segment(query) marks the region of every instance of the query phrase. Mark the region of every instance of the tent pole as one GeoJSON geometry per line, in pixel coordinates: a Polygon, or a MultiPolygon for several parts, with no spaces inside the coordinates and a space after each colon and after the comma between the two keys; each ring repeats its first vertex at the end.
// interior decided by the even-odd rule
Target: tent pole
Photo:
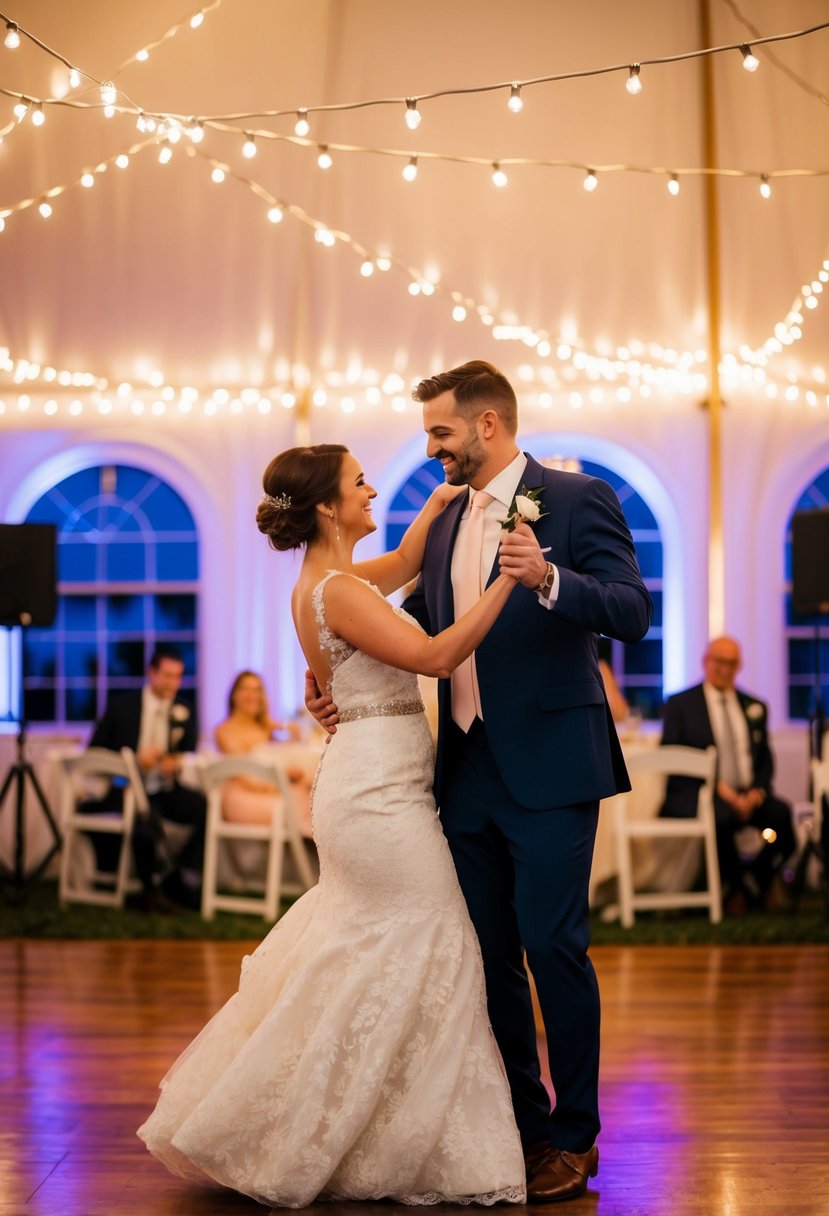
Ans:
{"type": "MultiPolygon", "coordinates": [[[[720,636],[725,630],[725,592],[722,482],[722,403],[719,373],[721,354],[720,338],[721,327],[720,235],[717,178],[711,173],[704,177],[706,232],[708,337],[709,361],[708,431],[709,447],[709,532],[708,555],[708,638],[720,636]]],[[[701,63],[703,77],[704,157],[707,168],[716,168],[718,159],[713,71],[713,56],[702,56],[701,63]]],[[[700,0],[702,47],[711,46],[710,0],[700,0]]]]}

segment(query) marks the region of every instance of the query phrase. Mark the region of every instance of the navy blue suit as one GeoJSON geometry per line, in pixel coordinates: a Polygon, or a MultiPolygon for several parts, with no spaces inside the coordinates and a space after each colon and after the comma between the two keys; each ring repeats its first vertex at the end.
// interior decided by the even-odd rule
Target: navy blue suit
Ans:
{"type": "MultiPolygon", "coordinates": [[[[641,640],[648,628],[653,607],[640,575],[630,533],[613,489],[596,478],[546,469],[530,457],[521,481],[529,488],[544,487],[540,505],[547,513],[532,529],[559,569],[560,585],[555,608],[545,609],[534,591],[518,585],[475,655],[483,716],[465,736],[451,720],[451,682],[441,681],[435,790],[443,824],[484,957],[490,1017],[509,1076],[517,1122],[525,1146],[551,1139],[557,1147],[581,1153],[591,1146],[599,1129],[598,1102],[599,999],[589,957],[588,887],[599,800],[630,786],[597,664],[598,633],[629,642],[641,640]],[[524,950],[533,974],[547,1033],[556,1104],[553,1114],[540,1077],[530,992],[523,964],[524,950]]],[[[432,635],[454,622],[451,564],[453,547],[467,499],[462,494],[433,522],[426,545],[421,580],[404,606],[432,635]]],[[[489,581],[498,574],[497,556],[489,581]]]]}

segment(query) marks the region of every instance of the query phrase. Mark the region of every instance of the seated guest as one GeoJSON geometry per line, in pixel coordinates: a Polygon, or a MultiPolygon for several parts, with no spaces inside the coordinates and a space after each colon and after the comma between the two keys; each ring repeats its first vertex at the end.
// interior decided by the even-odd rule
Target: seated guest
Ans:
{"type": "MultiPolygon", "coordinates": [[[[184,671],[183,659],[173,647],[158,646],[151,657],[145,686],[139,691],[114,695],[108,702],[105,712],[93,733],[89,746],[118,751],[124,746],[134,749],[150,803],[150,817],[136,816],[132,842],[137,873],[142,885],[142,906],[149,911],[171,911],[171,903],[198,909],[200,879],[203,863],[206,808],[203,794],[178,782],[182,753],[195,750],[197,739],[196,719],[189,706],[177,698],[184,671]],[[173,858],[163,829],[162,818],[190,828],[189,836],[177,857],[173,858]],[[162,868],[168,870],[160,883],[162,868]]],[[[110,810],[121,805],[121,791],[113,787],[102,801],[85,804],[84,811],[110,810]]],[[[105,866],[106,837],[95,839],[101,865],[105,866]]]]}
{"type": "MultiPolygon", "coordinates": [[[[769,743],[767,705],[734,687],[741,665],[740,645],[729,636],[711,640],[703,657],[704,682],[669,698],[666,706],[661,745],[677,744],[703,749],[716,744],[718,756],[714,803],[719,864],[727,913],[737,914],[753,903],[768,908],[773,878],[796,846],[790,804],[774,796],[772,789],[773,759],[769,743]],[[742,863],[734,836],[744,827],[755,827],[763,838],[763,844],[753,861],[742,863]]],[[[659,813],[671,817],[692,817],[695,813],[699,783],[692,778],[671,777],[668,782],[665,801],[659,813]]]]}
{"type": "MultiPolygon", "coordinates": [[[[233,680],[228,699],[228,717],[215,728],[215,743],[224,754],[239,755],[251,753],[280,736],[296,743],[300,737],[300,728],[296,722],[279,723],[270,717],[266,693],[261,679],[255,672],[243,671],[233,680]]],[[[227,782],[223,790],[222,816],[229,821],[244,823],[269,823],[273,815],[275,786],[246,776],[240,776],[227,782]]],[[[308,768],[289,761],[285,766],[286,773],[293,786],[300,830],[307,837],[311,837],[310,814],[310,793],[313,775],[308,768]]]]}

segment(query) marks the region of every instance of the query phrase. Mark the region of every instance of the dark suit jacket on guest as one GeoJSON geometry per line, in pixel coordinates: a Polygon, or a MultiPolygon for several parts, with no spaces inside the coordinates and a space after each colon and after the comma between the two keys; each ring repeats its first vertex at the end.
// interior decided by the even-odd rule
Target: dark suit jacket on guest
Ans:
{"type": "MultiPolygon", "coordinates": [[[[702,749],[716,744],[708,712],[703,686],[700,684],[668,698],[666,705],[661,745],[682,745],[702,749]]],[[[752,768],[752,787],[763,790],[767,795],[771,794],[774,765],[768,738],[768,719],[767,706],[760,700],[738,690],[737,696],[740,707],[746,718],[751,748],[752,768]]],[[[671,817],[692,817],[696,814],[697,794],[700,782],[692,778],[673,777],[669,779],[661,814],[671,817]]]]}
{"type": "MultiPolygon", "coordinates": [[[[118,751],[125,746],[137,751],[140,736],[142,701],[142,691],[115,694],[108,702],[104,715],[95,727],[89,746],[118,751]]],[[[168,743],[168,751],[173,752],[186,752],[196,750],[198,736],[195,715],[186,703],[177,699],[173,704],[187,710],[187,717],[179,721],[171,718],[168,743]]]]}
{"type": "MultiPolygon", "coordinates": [[[[476,665],[487,738],[498,769],[513,798],[528,809],[543,809],[591,802],[629,788],[627,773],[597,664],[597,635],[602,633],[629,643],[641,640],[649,626],[653,606],[638,569],[632,538],[614,492],[608,484],[591,476],[546,469],[530,456],[521,482],[529,488],[543,487],[540,504],[546,514],[532,527],[542,548],[551,547],[548,556],[559,568],[560,584],[556,606],[550,611],[538,603],[535,591],[518,585],[476,653],[476,665]]],[[[451,558],[460,520],[468,500],[462,494],[433,521],[426,544],[421,581],[404,606],[432,636],[454,621],[451,558]]],[[[436,766],[436,797],[440,804],[446,730],[451,718],[450,681],[439,683],[440,718],[436,766]]],[[[488,582],[498,575],[497,555],[488,582]]]]}

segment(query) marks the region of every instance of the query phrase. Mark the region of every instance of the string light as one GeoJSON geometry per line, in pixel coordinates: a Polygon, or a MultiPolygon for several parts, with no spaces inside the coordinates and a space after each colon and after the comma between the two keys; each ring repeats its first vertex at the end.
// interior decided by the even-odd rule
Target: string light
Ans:
{"type": "Polygon", "coordinates": [[[173,149],[166,141],[161,147],[159,152],[158,159],[160,164],[165,165],[171,161],[173,154],[173,149]]]}
{"type": "Polygon", "coordinates": [[[584,179],[583,184],[584,189],[588,192],[592,192],[597,188],[598,180],[595,172],[591,168],[587,173],[584,179]]]}
{"type": "Polygon", "coordinates": [[[124,153],[119,153],[115,159],[115,164],[118,168],[123,169],[127,168],[129,164],[129,157],[124,153]]]}
{"type": "Polygon", "coordinates": [[[80,74],[77,68],[71,67],[69,73],[69,83],[70,89],[76,89],[79,87],[81,79],[80,74]]]}
{"type": "Polygon", "coordinates": [[[204,13],[200,11],[191,17],[189,22],[190,28],[194,30],[200,27],[204,20],[204,13]]]}
{"type": "Polygon", "coordinates": [[[375,268],[373,260],[367,259],[361,263],[360,272],[362,277],[372,277],[375,268]]]}
{"type": "Polygon", "coordinates": [[[43,201],[38,206],[39,213],[45,220],[51,217],[53,213],[53,209],[48,201],[43,201]]]}
{"type": "Polygon", "coordinates": [[[18,25],[11,21],[6,21],[6,32],[4,40],[5,47],[12,50],[19,48],[20,44],[20,37],[18,25]]]}
{"type": "Polygon", "coordinates": [[[680,184],[676,173],[671,173],[667,185],[668,192],[674,197],[678,195],[680,191],[680,184]]]}
{"type": "Polygon", "coordinates": [[[634,95],[638,95],[642,90],[642,83],[640,77],[640,65],[636,63],[630,66],[628,79],[626,83],[626,89],[629,94],[634,95]]]}
{"type": "Polygon", "coordinates": [[[134,57],[136,61],[141,62],[146,62],[149,58],[149,52],[145,47],[136,53],[134,57]]]}
{"type": "Polygon", "coordinates": [[[117,92],[116,87],[112,81],[106,81],[101,85],[100,94],[101,100],[104,106],[110,106],[114,105],[117,99],[117,92]]]}
{"type": "Polygon", "coordinates": [[[508,183],[508,178],[506,173],[502,170],[497,162],[494,162],[492,168],[492,180],[494,185],[499,188],[505,187],[508,183]]]}
{"type": "Polygon", "coordinates": [[[251,159],[256,156],[257,150],[254,137],[250,133],[246,133],[245,140],[242,151],[244,158],[251,159]]]}
{"type": "Polygon", "coordinates": [[[463,305],[457,304],[453,307],[452,314],[452,319],[457,322],[461,322],[465,320],[467,316],[467,310],[463,305]]]}
{"type": "Polygon", "coordinates": [[[13,108],[13,112],[18,121],[22,121],[28,112],[29,108],[29,104],[21,99],[21,100],[16,103],[13,108]]]}
{"type": "Polygon", "coordinates": [[[324,170],[330,169],[333,164],[333,160],[328,150],[327,145],[320,145],[317,160],[318,167],[324,170]]]}
{"type": "Polygon", "coordinates": [[[770,199],[772,191],[770,182],[767,174],[763,174],[761,180],[759,188],[761,196],[765,199],[770,199]]]}
{"type": "Polygon", "coordinates": [[[191,140],[194,144],[199,144],[203,142],[204,138],[204,123],[200,120],[194,122],[191,126],[188,133],[191,140]]]}
{"type": "Polygon", "coordinates": [[[416,156],[412,156],[402,170],[402,175],[405,180],[409,182],[413,181],[417,178],[418,167],[417,158],[416,156]]]}
{"type": "Polygon", "coordinates": [[[510,88],[510,95],[507,104],[509,110],[513,113],[519,113],[523,109],[524,103],[520,91],[520,86],[517,84],[512,84],[510,88]]]}
{"type": "Polygon", "coordinates": [[[742,65],[745,70],[751,72],[756,71],[759,66],[759,59],[753,53],[749,44],[744,44],[739,47],[742,57],[742,65]]]}
{"type": "Polygon", "coordinates": [[[32,109],[31,120],[33,125],[37,127],[43,126],[46,120],[42,105],[42,103],[37,103],[32,109]]]}
{"type": "Polygon", "coordinates": [[[268,210],[267,217],[272,224],[277,224],[281,222],[283,218],[283,212],[278,206],[273,206],[268,210]]]}
{"type": "Polygon", "coordinates": [[[214,183],[219,184],[225,180],[226,175],[224,170],[220,166],[216,166],[212,169],[211,178],[214,183]]]}
{"type": "Polygon", "coordinates": [[[297,119],[294,128],[295,134],[299,137],[304,138],[309,134],[310,128],[306,110],[301,109],[297,111],[297,119]]]}
{"type": "Polygon", "coordinates": [[[421,120],[421,115],[418,109],[416,100],[410,98],[406,100],[406,109],[405,118],[406,124],[410,130],[416,130],[420,124],[421,120]]]}

